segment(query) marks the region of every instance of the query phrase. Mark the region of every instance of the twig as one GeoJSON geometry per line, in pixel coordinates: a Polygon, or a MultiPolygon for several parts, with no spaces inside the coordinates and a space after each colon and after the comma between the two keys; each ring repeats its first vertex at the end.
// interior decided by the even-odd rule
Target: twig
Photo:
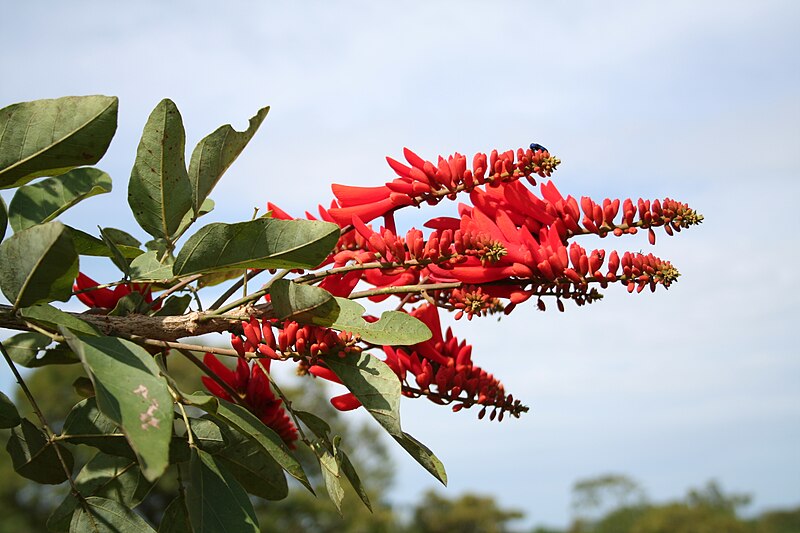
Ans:
{"type": "Polygon", "coordinates": [[[161,294],[150,303],[146,309],[146,311],[153,309],[158,303],[165,300],[168,296],[177,291],[182,289],[191,283],[202,277],[202,274],[196,274],[185,278],[175,285],[171,287],[161,294]]]}
{"type": "Polygon", "coordinates": [[[423,284],[403,286],[391,286],[352,293],[348,298],[355,299],[386,294],[408,294],[419,293],[431,290],[438,290],[462,287],[462,282],[452,282],[450,283],[443,283],[423,284]]]}
{"type": "Polygon", "coordinates": [[[271,280],[261,289],[250,294],[222,307],[208,311],[205,316],[205,320],[218,316],[238,307],[254,302],[269,293],[269,289],[274,282],[285,277],[291,271],[284,269],[275,274],[271,280]]]}
{"type": "Polygon", "coordinates": [[[216,310],[222,305],[234,294],[241,288],[243,287],[247,280],[251,280],[265,270],[258,270],[251,272],[245,271],[243,277],[239,279],[220,296],[208,309],[210,311],[216,310]]]}

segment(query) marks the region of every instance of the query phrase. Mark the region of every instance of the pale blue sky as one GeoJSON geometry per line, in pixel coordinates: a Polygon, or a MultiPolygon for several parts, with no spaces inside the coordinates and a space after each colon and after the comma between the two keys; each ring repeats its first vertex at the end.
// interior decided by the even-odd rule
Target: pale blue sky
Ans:
{"type": "MultiPolygon", "coordinates": [[[[421,401],[403,403],[404,426],[437,453],[449,470],[451,495],[466,490],[494,493],[505,504],[525,508],[531,522],[565,524],[569,517],[569,488],[574,479],[610,471],[624,472],[640,480],[654,499],[674,497],[714,476],[727,488],[755,493],[755,509],[800,503],[800,358],[796,353],[798,314],[794,300],[800,160],[800,4],[793,1],[554,2],[339,2],[226,2],[137,2],[114,7],[110,2],[7,3],[0,18],[0,107],[18,101],[72,94],[111,94],[121,97],[118,135],[100,166],[116,180],[115,191],[67,214],[66,220],[87,230],[99,223],[136,231],[132,217],[126,211],[126,185],[140,132],[151,108],[163,97],[173,98],[183,113],[189,146],[224,122],[240,128],[261,105],[273,106],[262,129],[214,193],[218,208],[207,220],[241,221],[269,200],[296,214],[330,199],[328,183],[377,184],[392,176],[383,156],[398,157],[406,145],[424,156],[515,148],[537,140],[565,161],[554,179],[563,193],[594,196],[672,197],[688,202],[706,216],[705,224],[670,239],[660,233],[655,253],[672,261],[684,275],[670,291],[637,295],[611,289],[603,303],[559,314],[520,309],[501,322],[458,323],[458,333],[475,344],[474,359],[502,379],[510,391],[533,407],[526,417],[495,425],[421,401]]],[[[399,482],[392,494],[396,502],[410,502],[435,481],[398,452],[399,482]]],[[[644,239],[602,241],[607,248],[636,250],[649,247],[644,239]]]]}

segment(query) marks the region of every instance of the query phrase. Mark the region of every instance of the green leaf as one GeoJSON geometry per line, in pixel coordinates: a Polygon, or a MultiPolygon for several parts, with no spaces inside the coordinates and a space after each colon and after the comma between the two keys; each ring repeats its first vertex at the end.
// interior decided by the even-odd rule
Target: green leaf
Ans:
{"type": "Polygon", "coordinates": [[[336,449],[336,455],[341,471],[348,480],[358,496],[367,508],[372,512],[372,507],[367,493],[355,469],[346,453],[340,449],[336,449]]]}
{"type": "Polygon", "coordinates": [[[288,485],[282,468],[262,447],[237,431],[231,430],[221,424],[219,427],[229,444],[215,455],[237,479],[248,493],[269,500],[279,500],[285,498],[288,493],[288,485]]]}
{"type": "MultiPolygon", "coordinates": [[[[112,257],[113,253],[103,241],[85,232],[69,226],[65,226],[73,240],[74,245],[78,255],[104,257],[112,257]]],[[[144,252],[137,247],[126,245],[115,241],[118,249],[126,259],[133,259],[144,252]]],[[[105,228],[106,234],[114,240],[115,238],[111,232],[115,228],[105,228]]]]}
{"type": "Polygon", "coordinates": [[[110,257],[112,261],[123,273],[126,277],[130,275],[130,267],[128,261],[120,248],[107,230],[98,226],[102,241],[111,253],[110,257]]]}
{"type": "Polygon", "coordinates": [[[13,402],[0,390],[0,429],[5,429],[15,427],[21,423],[21,418],[13,402]]]}
{"type": "MultiPolygon", "coordinates": [[[[97,453],[81,470],[73,481],[81,495],[85,497],[96,496],[110,499],[118,502],[129,508],[135,508],[143,499],[154,485],[143,477],[135,461],[126,458],[97,453]]],[[[80,504],[73,494],[69,494],[51,514],[47,521],[47,526],[50,531],[61,532],[68,532],[73,515],[80,504]]]]}
{"type": "Polygon", "coordinates": [[[253,137],[269,111],[269,107],[263,107],[249,121],[249,126],[244,132],[238,132],[229,125],[222,126],[201,140],[192,153],[189,166],[189,177],[192,187],[192,197],[194,213],[198,213],[203,202],[208,196],[223,174],[231,165],[253,137]]]}
{"type": "Polygon", "coordinates": [[[289,280],[281,279],[273,282],[270,288],[270,296],[274,311],[279,319],[283,320],[291,318],[301,321],[311,319],[303,315],[308,314],[325,317],[338,314],[339,307],[333,297],[328,291],[315,286],[298,284],[289,280]]]}
{"type": "Polygon", "coordinates": [[[140,255],[133,260],[130,265],[130,276],[133,281],[145,281],[166,280],[173,277],[171,261],[167,259],[163,263],[158,259],[159,255],[157,251],[150,251],[140,255]]]}
{"type": "Polygon", "coordinates": [[[37,332],[25,332],[13,336],[5,340],[3,344],[14,362],[28,368],[35,368],[55,364],[72,364],[81,362],[76,355],[66,346],[59,344],[55,348],[46,349],[52,342],[52,338],[37,332]]]}
{"type": "Polygon", "coordinates": [[[336,225],[319,221],[260,219],[235,224],[213,223],[206,226],[190,237],[177,256],[173,270],[176,275],[183,275],[233,269],[256,268],[315,268],[326,258],[338,240],[340,230],[336,225]]]}
{"type": "Polygon", "coordinates": [[[118,300],[114,308],[108,314],[111,316],[127,316],[131,314],[143,314],[148,306],[141,294],[137,292],[131,292],[118,300]]]}
{"type": "Polygon", "coordinates": [[[59,484],[67,480],[67,476],[58,457],[57,447],[69,471],[73,469],[74,461],[72,455],[62,446],[58,444],[51,444],[45,434],[27,419],[22,419],[20,424],[13,428],[6,449],[11,457],[14,469],[17,473],[26,478],[41,484],[59,484]]]}
{"type": "Polygon", "coordinates": [[[246,492],[236,480],[215,457],[199,449],[193,449],[189,470],[189,484],[185,490],[190,522],[194,533],[215,533],[223,531],[230,533],[258,533],[259,529],[255,512],[246,492]]]}
{"type": "Polygon", "coordinates": [[[232,427],[237,431],[258,445],[289,473],[313,493],[313,490],[299,461],[294,457],[278,434],[268,427],[249,411],[243,407],[203,393],[197,393],[185,396],[192,404],[202,409],[217,420],[232,427]]]}
{"type": "Polygon", "coordinates": [[[388,365],[366,352],[347,354],[343,357],[326,358],[325,363],[340,379],[345,386],[351,391],[370,413],[401,445],[407,452],[442,483],[446,485],[446,474],[441,463],[431,451],[401,429],[399,410],[401,387],[400,381],[388,365]]]}
{"type": "Polygon", "coordinates": [[[0,198],[0,242],[4,239],[8,224],[8,213],[7,208],[5,202],[1,196],[0,198]]]}
{"type": "Polygon", "coordinates": [[[17,233],[0,244],[0,287],[3,293],[16,308],[57,300],[66,301],[71,297],[72,284],[78,273],[78,258],[69,233],[61,222],[51,222],[35,226],[17,233]]]}
{"type": "Polygon", "coordinates": [[[116,130],[118,105],[117,97],[99,96],[75,96],[13,104],[0,110],[0,167],[0,188],[16,187],[40,176],[56,176],[79,166],[92,165],[98,162],[105,153],[116,130]]]}
{"type": "Polygon", "coordinates": [[[19,316],[24,319],[57,333],[59,326],[67,327],[72,331],[83,335],[98,336],[100,333],[94,326],[82,320],[76,316],[60,310],[48,304],[41,304],[23,308],[18,311],[19,316]]]}
{"type": "Polygon", "coordinates": [[[182,494],[179,494],[167,507],[165,511],[161,522],[159,526],[158,533],[193,533],[189,520],[188,511],[185,500],[182,494]]]}
{"type": "Polygon", "coordinates": [[[444,466],[431,450],[408,433],[403,432],[401,435],[392,435],[395,439],[412,457],[445,486],[447,485],[447,475],[444,466]]]}
{"type": "Polygon", "coordinates": [[[192,208],[192,191],[185,163],[185,133],[181,116],[174,102],[165,98],[156,107],[151,114],[145,126],[139,145],[129,184],[128,195],[129,204],[138,223],[145,231],[154,237],[163,237],[168,239],[175,234],[184,216],[192,208]]]}
{"type": "Polygon", "coordinates": [[[101,412],[121,427],[136,455],[145,477],[152,481],[161,476],[168,465],[169,446],[172,433],[173,405],[167,385],[151,355],[144,348],[123,339],[108,337],[85,337],[80,339],[65,328],[61,328],[62,335],[81,360],[94,385],[97,396],[97,404],[101,412]]]}
{"type": "Polygon", "coordinates": [[[96,496],[86,498],[86,508],[80,506],[74,514],[69,529],[70,533],[140,533],[155,532],[144,519],[131,509],[116,501],[96,496]]]}
{"type": "Polygon", "coordinates": [[[399,408],[401,392],[401,384],[396,374],[383,362],[368,352],[346,354],[342,357],[335,357],[325,358],[325,363],[341,380],[344,385],[352,392],[370,413],[391,435],[398,435],[402,433],[400,422],[399,408]]]}
{"type": "Polygon", "coordinates": [[[94,387],[91,379],[85,376],[78,376],[72,383],[73,390],[82,398],[93,398],[95,395],[94,387]]]}
{"type": "Polygon", "coordinates": [[[201,204],[199,212],[196,213],[192,210],[188,211],[184,216],[178,229],[176,234],[181,235],[200,217],[205,215],[213,211],[215,204],[213,200],[207,198],[201,204]]]}
{"type": "Polygon", "coordinates": [[[37,224],[49,222],[53,220],[65,211],[83,200],[92,196],[110,192],[112,188],[111,177],[106,173],[96,168],[88,167],[78,168],[58,176],[39,181],[33,184],[20,187],[15,194],[9,206],[9,221],[15,232],[28,228],[37,224]]]}
{"type": "Polygon", "coordinates": [[[366,310],[361,304],[345,298],[335,297],[335,300],[339,307],[338,312],[333,312],[325,316],[314,316],[310,318],[311,323],[357,334],[367,342],[379,345],[413,345],[430,339],[432,335],[428,327],[421,321],[404,312],[390,311],[384,311],[378,321],[370,323],[362,318],[366,310]]]}
{"type": "MultiPolygon", "coordinates": [[[[205,418],[189,418],[191,429],[194,439],[195,444],[205,451],[216,455],[229,445],[229,441],[227,438],[227,432],[224,437],[222,430],[217,422],[205,418]]],[[[188,442],[188,438],[185,434],[184,436],[173,436],[170,449],[170,463],[180,463],[189,461],[191,456],[190,449],[188,442]]]]}
{"type": "Polygon", "coordinates": [[[311,413],[298,410],[293,410],[293,413],[318,437],[322,439],[328,439],[328,435],[331,430],[330,426],[321,418],[311,413]]]}
{"type": "Polygon", "coordinates": [[[341,504],[344,497],[344,491],[341,483],[339,466],[335,457],[322,445],[317,441],[311,446],[318,458],[323,479],[325,483],[326,489],[339,514],[342,514],[341,504]]]}
{"type": "Polygon", "coordinates": [[[152,315],[154,316],[175,316],[182,315],[190,305],[192,299],[191,295],[188,294],[180,296],[175,295],[168,297],[159,310],[152,315]]]}
{"type": "Polygon", "coordinates": [[[134,460],[136,456],[122,432],[113,421],[102,413],[97,406],[97,400],[94,396],[81,401],[75,405],[66,418],[62,431],[62,435],[67,442],[74,444],[82,444],[93,447],[107,454],[129,458],[134,460]]]}

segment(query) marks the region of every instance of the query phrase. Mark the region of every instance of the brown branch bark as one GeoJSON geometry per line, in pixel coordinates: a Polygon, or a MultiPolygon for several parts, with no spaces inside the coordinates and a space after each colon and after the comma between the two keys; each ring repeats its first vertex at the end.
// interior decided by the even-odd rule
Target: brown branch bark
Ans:
{"type": "MultiPolygon", "coordinates": [[[[250,305],[220,316],[210,316],[204,312],[194,312],[183,315],[159,317],[142,315],[130,315],[122,317],[101,315],[88,312],[70,314],[96,327],[105,335],[124,337],[136,336],[166,341],[175,341],[182,338],[211,333],[228,331],[242,321],[254,316],[261,318],[270,318],[274,316],[272,306],[268,304],[254,306],[250,305]]],[[[18,316],[9,305],[0,305],[0,328],[29,331],[30,329],[25,320],[18,316]]]]}

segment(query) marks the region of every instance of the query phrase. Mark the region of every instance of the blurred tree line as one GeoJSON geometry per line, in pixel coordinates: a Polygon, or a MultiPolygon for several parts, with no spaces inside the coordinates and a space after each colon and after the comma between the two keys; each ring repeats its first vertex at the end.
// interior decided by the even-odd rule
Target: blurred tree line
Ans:
{"type": "MultiPolygon", "coordinates": [[[[330,421],[334,434],[347,435],[350,441],[343,442],[370,494],[373,514],[366,509],[349,487],[344,501],[344,517],[339,516],[333,504],[324,496],[317,498],[299,486],[293,487],[288,498],[275,502],[258,499],[255,506],[264,533],[618,533],[800,533],[800,508],[768,512],[754,518],[743,519],[738,512],[750,501],[747,495],[725,493],[716,483],[710,482],[702,489],[691,490],[682,500],[660,504],[649,502],[640,486],[627,476],[607,475],[579,481],[573,487],[573,522],[568,529],[538,528],[523,530],[518,525],[525,515],[522,510],[505,508],[490,495],[464,494],[451,498],[429,490],[409,509],[394,509],[387,498],[394,474],[387,450],[370,424],[349,428],[327,401],[322,387],[309,387],[301,394],[285,391],[301,409],[313,412],[330,421]]],[[[15,473],[8,455],[3,452],[0,464],[0,533],[45,533],[47,517],[66,495],[68,487],[34,485],[15,473]]],[[[70,407],[81,398],[69,385],[84,374],[79,364],[28,373],[26,380],[54,428],[59,431],[70,407]]],[[[176,477],[164,476],[136,509],[154,525],[177,490],[176,477]]],[[[183,390],[198,390],[202,388],[193,370],[180,371],[185,359],[173,358],[169,367],[184,376],[183,390]]],[[[80,446],[75,451],[76,463],[83,464],[91,458],[91,449],[80,446]]],[[[309,454],[302,459],[307,473],[315,472],[317,461],[309,454]]],[[[7,442],[9,431],[0,429],[0,442],[7,442]]],[[[311,482],[318,486],[322,481],[318,472],[311,482]]]]}

